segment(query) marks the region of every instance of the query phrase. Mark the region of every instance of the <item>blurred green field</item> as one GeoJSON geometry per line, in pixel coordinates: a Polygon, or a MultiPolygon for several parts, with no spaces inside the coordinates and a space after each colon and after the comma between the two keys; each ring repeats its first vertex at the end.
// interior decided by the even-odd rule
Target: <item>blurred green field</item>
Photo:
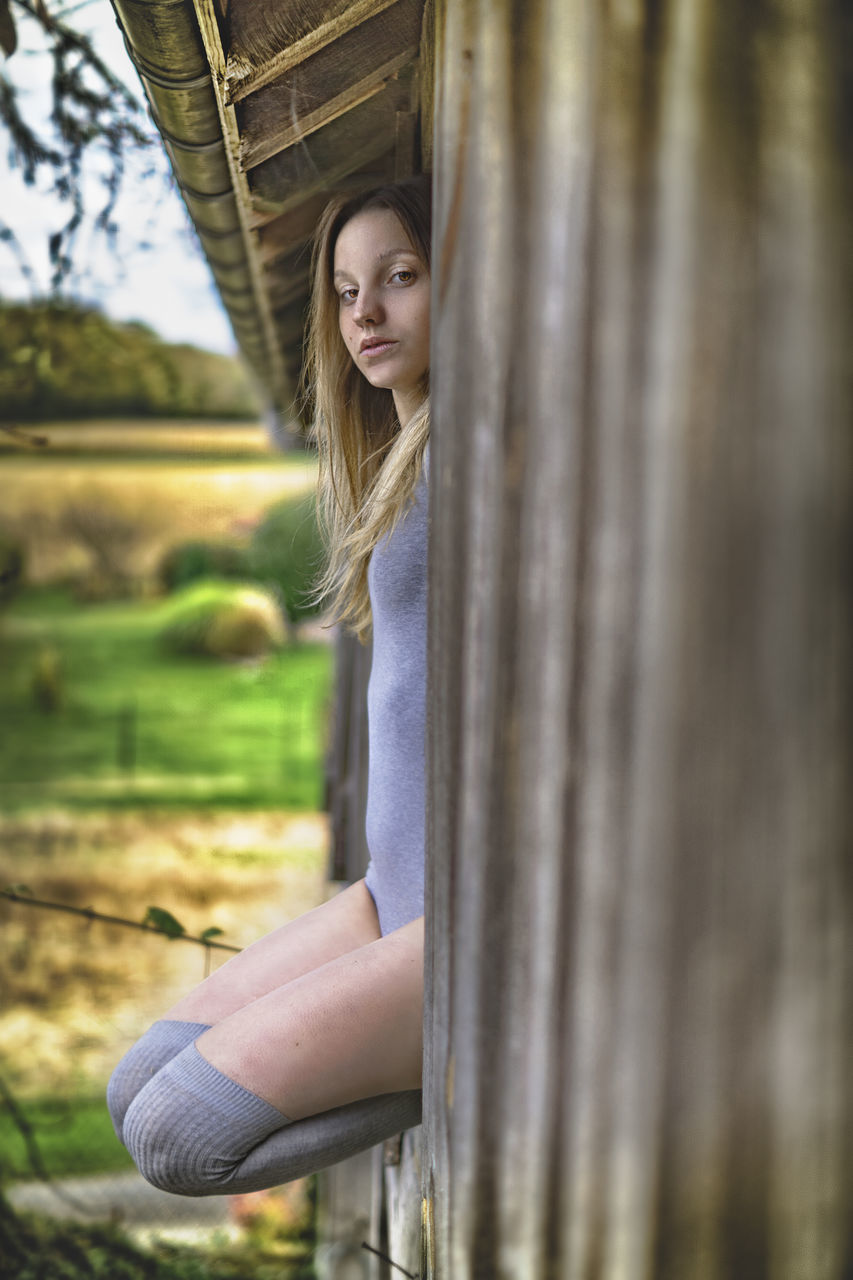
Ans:
{"type": "MultiPolygon", "coordinates": [[[[324,899],[328,831],[323,815],[324,763],[334,660],[327,634],[311,622],[284,648],[260,660],[232,661],[176,656],[162,646],[159,635],[168,601],[160,572],[165,552],[193,538],[246,545],[266,510],[283,498],[298,500],[314,487],[317,466],[310,454],[276,455],[258,426],[118,422],[30,425],[23,434],[45,436],[49,445],[0,450],[0,530],[24,551],[24,583],[0,613],[0,884],[26,884],[32,896],[141,921],[150,903],[174,913],[190,933],[221,927],[228,942],[241,947],[324,899]],[[105,593],[96,550],[71,536],[68,515],[74,506],[104,514],[102,538],[119,535],[127,578],[105,593]],[[48,653],[57,668],[58,707],[47,711],[34,693],[34,673],[48,653]]],[[[207,953],[148,933],[0,900],[1,955],[0,1072],[24,1108],[50,1172],[103,1172],[128,1167],[103,1103],[103,1088],[113,1064],[152,1020],[202,976],[207,953]]],[[[0,1179],[31,1176],[21,1135],[0,1106],[0,1179]]]]}
{"type": "Polygon", "coordinates": [[[276,807],[288,810],[315,810],[322,806],[325,733],[332,669],[332,652],[328,643],[298,643],[256,662],[225,662],[177,656],[164,652],[158,637],[164,606],[159,600],[77,605],[66,591],[44,589],[23,594],[7,611],[0,627],[0,716],[5,728],[0,743],[0,805],[6,812],[56,803],[77,807],[200,806],[276,807]],[[39,711],[31,689],[36,663],[44,652],[54,653],[60,672],[61,706],[54,712],[39,711]]]}
{"type": "MultiPolygon", "coordinates": [[[[35,1137],[42,1167],[53,1177],[78,1177],[90,1173],[104,1173],[134,1168],[131,1157],[115,1136],[109,1114],[105,1106],[103,1092],[30,1100],[17,1104],[19,1114],[31,1135],[35,1137]]],[[[0,1175],[4,1181],[33,1179],[41,1173],[33,1166],[27,1141],[7,1106],[0,1110],[0,1175]]]]}

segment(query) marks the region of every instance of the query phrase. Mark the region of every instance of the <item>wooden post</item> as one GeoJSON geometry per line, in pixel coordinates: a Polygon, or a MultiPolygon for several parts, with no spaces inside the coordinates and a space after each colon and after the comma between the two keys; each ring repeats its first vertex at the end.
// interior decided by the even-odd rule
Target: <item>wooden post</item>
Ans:
{"type": "Polygon", "coordinates": [[[336,639],[335,698],[331,744],[327,764],[326,806],[330,813],[332,839],[329,870],[329,880],[353,882],[365,874],[369,858],[364,827],[368,758],[366,692],[371,660],[371,646],[362,645],[351,635],[341,632],[336,639]]]}
{"type": "Polygon", "coordinates": [[[428,1275],[439,1280],[732,1280],[843,1280],[853,1269],[853,878],[851,874],[851,478],[851,157],[849,23],[840,4],[628,0],[608,7],[580,0],[444,0],[438,7],[436,119],[430,679],[430,847],[424,1210],[428,1275]]]}

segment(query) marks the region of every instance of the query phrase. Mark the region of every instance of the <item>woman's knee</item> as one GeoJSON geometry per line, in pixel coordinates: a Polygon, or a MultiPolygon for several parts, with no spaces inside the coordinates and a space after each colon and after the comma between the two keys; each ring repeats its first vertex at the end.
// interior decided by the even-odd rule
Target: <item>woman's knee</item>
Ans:
{"type": "Polygon", "coordinates": [[[202,1196],[221,1192],[235,1163],[225,1164],[210,1142],[194,1123],[192,1112],[168,1091],[155,1079],[132,1102],[126,1114],[123,1131],[125,1144],[142,1176],[151,1184],[161,1190],[177,1194],[202,1196]]]}
{"type": "Polygon", "coordinates": [[[268,1136],[289,1123],[276,1108],[220,1072],[203,1058],[193,1043],[173,1059],[142,1089],[128,1108],[123,1129],[124,1142],[143,1176],[153,1185],[176,1194],[197,1195],[220,1194],[228,1189],[247,1154],[268,1136]]]}
{"type": "Polygon", "coordinates": [[[154,1077],[160,1070],[189,1044],[210,1028],[209,1024],[168,1020],[162,1020],[157,1022],[137,1041],[116,1066],[107,1086],[106,1102],[118,1139],[123,1142],[123,1129],[126,1112],[136,1096],[154,1077]]]}

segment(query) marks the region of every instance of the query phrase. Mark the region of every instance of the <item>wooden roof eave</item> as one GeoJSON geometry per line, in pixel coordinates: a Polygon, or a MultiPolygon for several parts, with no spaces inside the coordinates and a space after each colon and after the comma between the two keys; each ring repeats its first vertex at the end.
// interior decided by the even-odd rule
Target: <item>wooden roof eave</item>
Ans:
{"type": "Polygon", "coordinates": [[[128,52],[140,76],[155,124],[163,139],[177,181],[242,352],[257,374],[274,406],[288,413],[293,396],[293,386],[282,359],[264,283],[256,243],[250,228],[251,209],[247,184],[237,162],[240,140],[232,109],[222,102],[225,58],[211,6],[201,0],[196,9],[191,0],[112,0],[128,52]]]}
{"type": "MultiPolygon", "coordinates": [[[[198,233],[240,347],[279,413],[289,416],[302,358],[301,318],[308,296],[308,246],[322,208],[332,195],[390,181],[415,171],[429,159],[422,123],[421,64],[429,68],[432,49],[432,5],[427,0],[305,0],[295,7],[269,0],[112,0],[189,212],[198,233]]],[[[430,85],[425,87],[427,107],[431,102],[430,85]]]]}

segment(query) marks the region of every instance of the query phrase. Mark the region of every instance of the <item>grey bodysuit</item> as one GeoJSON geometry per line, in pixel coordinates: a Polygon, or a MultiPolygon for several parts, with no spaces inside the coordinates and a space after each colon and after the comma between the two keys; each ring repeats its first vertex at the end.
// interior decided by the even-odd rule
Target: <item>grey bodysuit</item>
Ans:
{"type": "Polygon", "coordinates": [[[365,880],[376,904],[383,936],[424,913],[426,662],[427,602],[428,450],[423,471],[415,488],[414,501],[391,535],[375,546],[367,571],[373,618],[373,658],[368,690],[369,762],[366,835],[371,859],[365,880]]]}

